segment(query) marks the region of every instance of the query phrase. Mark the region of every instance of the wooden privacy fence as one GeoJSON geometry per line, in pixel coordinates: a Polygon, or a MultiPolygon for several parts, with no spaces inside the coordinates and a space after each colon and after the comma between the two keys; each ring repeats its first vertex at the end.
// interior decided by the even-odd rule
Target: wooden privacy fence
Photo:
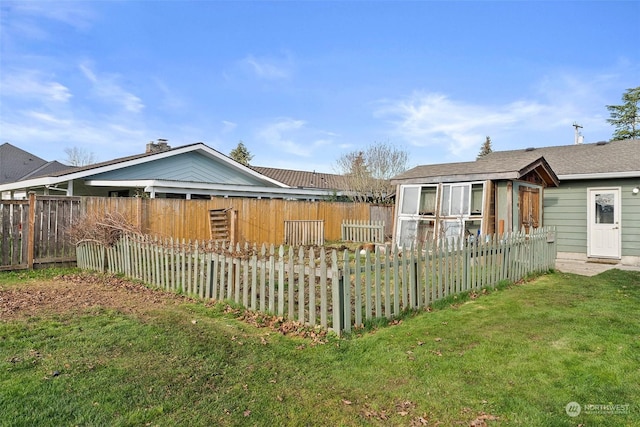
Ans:
{"type": "MultiPolygon", "coordinates": [[[[324,239],[335,241],[340,239],[341,225],[344,220],[370,220],[372,215],[369,204],[325,201],[298,201],[294,200],[216,197],[209,200],[154,199],[136,198],[82,197],[82,212],[92,216],[113,212],[117,212],[145,233],[160,236],[196,240],[209,240],[211,235],[210,210],[227,210],[235,215],[230,223],[235,229],[232,236],[237,242],[284,244],[284,221],[309,220],[324,221],[324,239]]],[[[376,207],[375,212],[393,212],[393,206],[376,207]]]]}
{"type": "Polygon", "coordinates": [[[76,197],[54,196],[37,196],[31,193],[28,200],[0,200],[0,270],[12,270],[33,268],[35,264],[70,262],[75,261],[76,251],[75,246],[69,242],[66,232],[75,220],[79,218],[80,206],[80,198],[76,197]]]}
{"type": "Polygon", "coordinates": [[[350,221],[348,220],[342,222],[341,241],[360,242],[364,242],[383,243],[385,235],[385,225],[384,221],[360,221],[354,220],[350,221]]]}
{"type": "Polygon", "coordinates": [[[532,273],[548,271],[554,267],[556,246],[553,230],[539,229],[527,235],[522,232],[470,242],[444,240],[408,250],[379,245],[374,253],[325,248],[261,247],[221,246],[211,242],[204,243],[157,239],[146,236],[125,236],[112,247],[105,247],[95,242],[80,242],[77,247],[77,261],[80,268],[123,274],[167,290],[181,292],[206,299],[231,300],[249,309],[278,315],[310,325],[332,329],[337,333],[348,332],[375,318],[391,318],[408,309],[420,309],[448,296],[492,286],[502,281],[515,282],[532,273]]]}

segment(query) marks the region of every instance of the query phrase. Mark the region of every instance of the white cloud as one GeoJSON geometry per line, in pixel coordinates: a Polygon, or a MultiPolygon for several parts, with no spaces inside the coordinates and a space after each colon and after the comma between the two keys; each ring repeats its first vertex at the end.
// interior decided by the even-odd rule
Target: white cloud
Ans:
{"type": "Polygon", "coordinates": [[[95,16],[94,12],[88,7],[89,2],[27,1],[3,1],[0,11],[0,31],[5,42],[11,44],[13,38],[23,38],[41,40],[51,37],[55,30],[47,24],[51,23],[60,23],[82,31],[90,28],[95,16]]]}
{"type": "Polygon", "coordinates": [[[374,115],[391,123],[397,137],[416,147],[444,148],[454,158],[474,158],[486,136],[491,136],[492,141],[500,140],[514,148],[572,143],[572,123],[577,121],[584,125],[586,140],[593,142],[602,139],[600,135],[607,132],[604,94],[611,90],[612,76],[607,74],[586,77],[573,73],[557,73],[543,78],[534,86],[534,93],[528,97],[501,104],[489,104],[471,103],[453,99],[444,94],[417,92],[408,97],[381,101],[374,115]]]}
{"type": "Polygon", "coordinates": [[[0,133],[2,141],[6,141],[48,160],[57,160],[64,161],[65,157],[61,150],[66,147],[81,147],[90,152],[96,153],[98,161],[107,160],[136,152],[144,152],[144,143],[148,138],[144,125],[138,123],[126,124],[112,118],[104,118],[100,121],[95,119],[35,110],[16,111],[5,114],[0,118],[0,133]]]}
{"type": "Polygon", "coordinates": [[[229,133],[236,129],[237,125],[236,123],[224,120],[222,122],[223,127],[221,132],[224,134],[229,133]]]}
{"type": "Polygon", "coordinates": [[[163,81],[158,78],[153,78],[154,82],[159,90],[159,92],[162,96],[160,103],[163,108],[174,111],[177,110],[182,110],[187,106],[185,100],[163,81]]]}
{"type": "Polygon", "coordinates": [[[293,64],[290,55],[287,55],[283,58],[259,58],[252,55],[249,55],[240,62],[246,67],[250,69],[253,74],[262,79],[271,80],[285,79],[290,77],[293,72],[293,64]]]}
{"type": "Polygon", "coordinates": [[[64,85],[51,79],[47,78],[41,73],[35,70],[21,70],[9,71],[5,70],[1,80],[3,96],[7,95],[22,98],[32,98],[45,103],[49,102],[64,103],[68,101],[72,96],[70,90],[64,85]]]}
{"type": "Polygon", "coordinates": [[[409,143],[418,147],[433,146],[445,146],[450,153],[457,156],[470,149],[478,146],[478,141],[482,141],[485,136],[492,130],[511,126],[541,108],[536,103],[515,103],[496,108],[486,106],[470,104],[452,100],[443,94],[414,93],[410,98],[384,102],[382,107],[376,112],[376,116],[384,118],[388,117],[393,124],[398,135],[409,143]]]}
{"type": "Polygon", "coordinates": [[[258,131],[258,136],[268,144],[285,152],[305,157],[309,156],[311,152],[308,144],[295,142],[291,134],[295,134],[304,127],[305,122],[301,120],[296,120],[288,118],[283,118],[266,126],[258,131]]]}
{"type": "Polygon", "coordinates": [[[78,66],[84,75],[93,85],[94,93],[100,98],[112,104],[119,105],[128,112],[137,113],[142,111],[144,107],[142,100],[138,97],[122,88],[117,82],[119,77],[116,75],[105,75],[99,76],[93,71],[88,63],[83,63],[78,66]]]}
{"type": "Polygon", "coordinates": [[[63,127],[67,127],[73,123],[67,119],[62,118],[58,117],[53,114],[36,111],[25,111],[24,115],[36,121],[40,122],[41,125],[63,127]]]}
{"type": "Polygon", "coordinates": [[[94,12],[81,2],[57,1],[22,1],[18,2],[8,1],[4,5],[6,11],[7,19],[11,18],[20,22],[26,18],[42,18],[63,23],[78,29],[83,29],[89,27],[94,18],[94,12]]]}
{"type": "Polygon", "coordinates": [[[289,118],[278,118],[278,119],[258,130],[257,135],[257,139],[265,142],[280,152],[286,152],[298,156],[308,158],[314,155],[317,150],[334,143],[330,137],[333,133],[320,130],[309,128],[306,121],[289,118]]]}

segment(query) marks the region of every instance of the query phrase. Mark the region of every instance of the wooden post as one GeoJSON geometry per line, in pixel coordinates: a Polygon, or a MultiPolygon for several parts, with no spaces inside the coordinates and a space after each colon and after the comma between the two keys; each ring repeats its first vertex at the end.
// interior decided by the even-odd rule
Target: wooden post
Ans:
{"type": "Polygon", "coordinates": [[[512,232],[518,229],[516,227],[514,230],[514,224],[515,224],[513,216],[513,182],[508,180],[507,185],[507,204],[506,202],[507,208],[507,228],[508,232],[512,232]]]}
{"type": "Polygon", "coordinates": [[[28,236],[27,261],[27,265],[28,269],[33,269],[34,261],[35,230],[36,199],[36,195],[33,191],[29,193],[29,215],[28,232],[28,236]]]}
{"type": "Polygon", "coordinates": [[[143,214],[142,210],[143,208],[142,197],[137,197],[136,200],[136,219],[137,225],[139,230],[144,233],[146,229],[143,225],[142,223],[143,219],[143,214]]]}
{"type": "Polygon", "coordinates": [[[344,283],[342,278],[338,270],[337,252],[334,248],[331,255],[332,290],[332,306],[333,322],[332,326],[335,333],[339,336],[341,336],[342,332],[344,305],[343,295],[344,283]]]}

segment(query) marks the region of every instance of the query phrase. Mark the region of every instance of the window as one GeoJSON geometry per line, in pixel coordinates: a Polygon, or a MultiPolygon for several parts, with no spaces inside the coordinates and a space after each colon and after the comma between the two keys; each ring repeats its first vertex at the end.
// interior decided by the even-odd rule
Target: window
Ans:
{"type": "Polygon", "coordinates": [[[485,182],[458,182],[456,183],[428,184],[421,185],[415,184],[401,186],[397,218],[396,235],[397,246],[409,248],[411,244],[418,244],[431,241],[435,238],[446,239],[451,242],[459,240],[477,238],[478,234],[482,229],[485,192],[485,182]]]}
{"type": "Polygon", "coordinates": [[[483,206],[484,186],[482,183],[476,183],[471,185],[471,215],[482,215],[483,206]]]}
{"type": "Polygon", "coordinates": [[[436,212],[436,203],[437,187],[433,186],[429,187],[422,187],[421,192],[420,199],[419,214],[425,216],[434,216],[436,212]]]}
{"type": "Polygon", "coordinates": [[[435,185],[422,186],[416,185],[414,186],[402,186],[402,193],[400,211],[400,215],[410,215],[435,216],[436,212],[437,190],[437,186],[435,185]]]}
{"type": "Polygon", "coordinates": [[[403,188],[402,197],[401,214],[417,214],[418,208],[418,200],[420,193],[420,187],[416,186],[407,186],[403,188]]]}
{"type": "Polygon", "coordinates": [[[595,196],[595,224],[614,224],[614,201],[615,195],[611,193],[597,193],[595,196]]]}
{"type": "Polygon", "coordinates": [[[443,184],[443,191],[441,211],[442,216],[465,216],[470,214],[470,194],[471,184],[443,184]]]}

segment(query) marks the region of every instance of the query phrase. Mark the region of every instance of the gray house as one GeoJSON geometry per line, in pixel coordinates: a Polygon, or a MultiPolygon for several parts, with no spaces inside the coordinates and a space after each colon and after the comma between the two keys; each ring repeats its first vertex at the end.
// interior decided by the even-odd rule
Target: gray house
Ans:
{"type": "Polygon", "coordinates": [[[59,164],[46,166],[47,162],[39,159],[37,167],[26,168],[24,159],[36,157],[7,144],[2,146],[2,168],[0,174],[4,175],[10,171],[8,165],[18,165],[17,170],[0,183],[0,192],[3,198],[22,198],[32,191],[41,194],[76,196],[128,197],[142,196],[154,198],[175,198],[192,199],[216,197],[242,197],[311,200],[324,199],[342,195],[343,191],[332,186],[335,180],[327,181],[330,177],[310,172],[300,172],[294,175],[303,179],[286,183],[271,176],[282,176],[281,171],[268,168],[259,169],[245,166],[202,143],[198,143],[172,148],[163,139],[156,143],[147,144],[145,152],[139,154],[81,167],[70,167],[59,164]]]}
{"type": "Polygon", "coordinates": [[[600,262],[619,263],[640,266],[640,140],[619,141],[568,145],[492,152],[476,163],[501,161],[506,164],[525,161],[543,156],[558,176],[561,184],[556,188],[547,188],[544,193],[543,221],[545,226],[555,226],[557,231],[558,257],[600,262]]]}

